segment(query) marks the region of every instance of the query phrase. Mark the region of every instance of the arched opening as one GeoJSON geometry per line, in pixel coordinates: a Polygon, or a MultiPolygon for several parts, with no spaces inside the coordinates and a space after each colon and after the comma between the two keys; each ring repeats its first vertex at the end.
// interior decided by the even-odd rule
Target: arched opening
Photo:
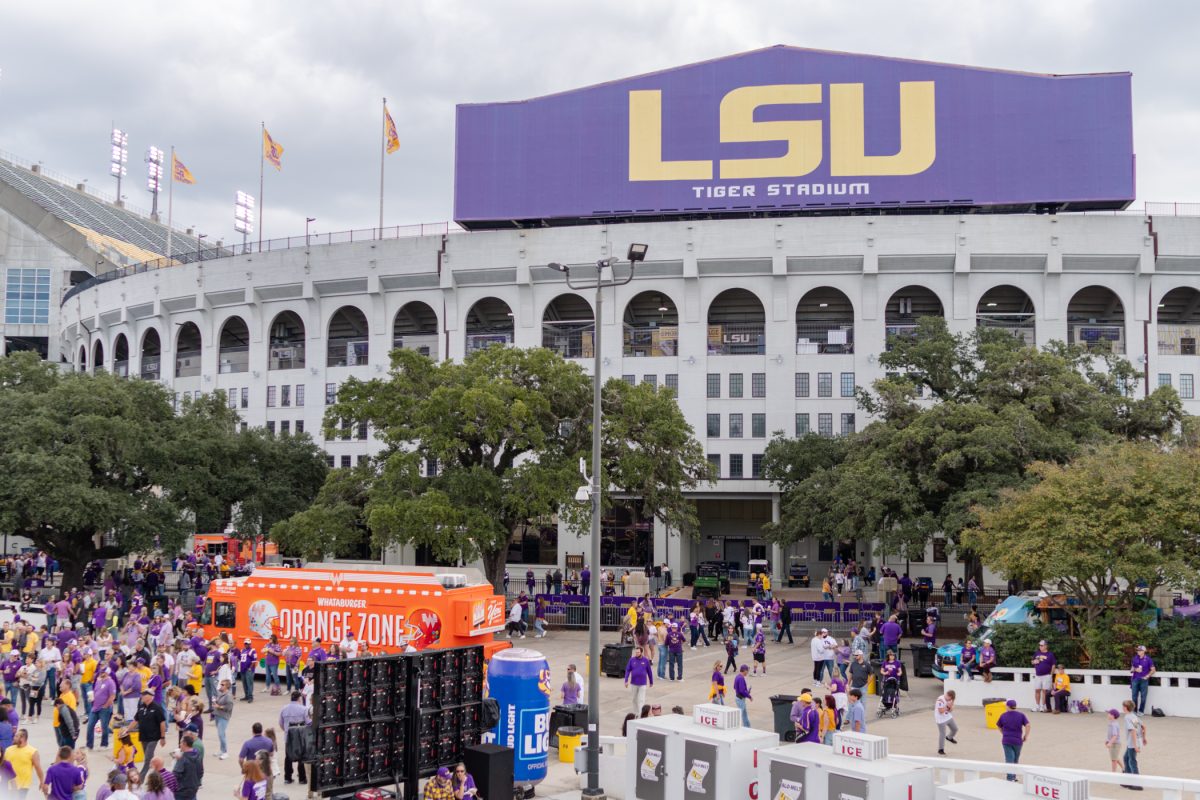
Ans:
{"type": "Polygon", "coordinates": [[[749,354],[765,354],[765,313],[762,303],[756,295],[744,289],[736,288],[723,291],[711,303],[708,310],[707,352],[711,355],[749,354]]]}
{"type": "Polygon", "coordinates": [[[435,360],[439,357],[439,340],[438,319],[432,308],[424,302],[414,301],[403,305],[396,314],[393,325],[393,346],[397,349],[410,349],[435,360]]]}
{"type": "Polygon", "coordinates": [[[295,312],[285,311],[277,315],[272,322],[269,331],[270,343],[268,365],[268,370],[282,370],[303,368],[305,364],[305,327],[303,322],[295,312]]]}
{"type": "Polygon", "coordinates": [[[159,380],[161,373],[161,339],[156,329],[151,328],[143,336],[140,354],[140,375],[142,379],[151,380],[159,380]]]}
{"type": "Polygon", "coordinates": [[[678,352],[678,313],[676,305],[670,297],[663,293],[655,291],[645,291],[634,296],[626,305],[623,318],[624,355],[635,357],[676,356],[678,352]]]}
{"type": "Polygon", "coordinates": [[[885,322],[886,350],[891,350],[894,337],[911,337],[916,334],[919,318],[927,316],[943,316],[943,306],[937,295],[925,286],[910,285],[899,290],[892,295],[885,308],[885,322]]]}
{"type": "Polygon", "coordinates": [[[514,334],[514,324],[513,313],[507,303],[495,297],[485,297],[473,304],[466,317],[465,334],[466,354],[494,345],[512,345],[514,334]]]}
{"type": "Polygon", "coordinates": [[[543,313],[542,330],[542,347],[553,350],[565,358],[594,358],[594,313],[589,303],[580,296],[573,294],[562,294],[553,299],[546,307],[543,313]]]}
{"type": "Polygon", "coordinates": [[[249,365],[249,333],[247,324],[241,317],[233,316],[226,320],[221,329],[219,340],[218,370],[221,374],[244,373],[248,371],[249,365]]]}
{"type": "Polygon", "coordinates": [[[98,340],[93,344],[92,367],[93,372],[100,372],[104,370],[104,347],[102,342],[98,340]]]}
{"type": "Polygon", "coordinates": [[[190,321],[178,326],[175,359],[175,377],[179,378],[200,376],[201,367],[201,336],[198,326],[190,321]]]}
{"type": "Polygon", "coordinates": [[[87,346],[81,346],[79,352],[77,368],[79,372],[87,372],[88,364],[87,346]]]}
{"type": "Polygon", "coordinates": [[[368,323],[364,313],[356,307],[346,306],[338,309],[330,319],[327,340],[327,367],[357,366],[366,364],[369,359],[368,323]]]}
{"type": "Polygon", "coordinates": [[[117,335],[114,343],[112,361],[112,370],[114,374],[120,377],[128,377],[129,357],[129,349],[128,340],[124,333],[117,335]]]}
{"type": "Polygon", "coordinates": [[[1171,290],[1165,294],[1159,302],[1156,311],[1158,338],[1158,354],[1163,355],[1189,355],[1193,356],[1197,354],[1197,341],[1200,337],[1200,291],[1190,287],[1180,287],[1171,290]]]}
{"type": "Polygon", "coordinates": [[[1068,338],[1069,343],[1083,345],[1090,351],[1108,351],[1118,354],[1125,354],[1124,328],[1125,324],[1123,305],[1116,293],[1104,286],[1089,286],[1077,292],[1070,301],[1067,308],[1068,338]]]}
{"type": "Polygon", "coordinates": [[[979,300],[976,313],[977,325],[978,329],[1001,330],[1020,338],[1029,346],[1036,346],[1035,311],[1032,301],[1024,291],[1011,285],[1000,285],[987,290],[979,300]]]}
{"type": "Polygon", "coordinates": [[[796,311],[796,354],[850,354],[854,352],[854,311],[851,301],[842,291],[832,287],[818,287],[809,291],[801,298],[796,311]]]}

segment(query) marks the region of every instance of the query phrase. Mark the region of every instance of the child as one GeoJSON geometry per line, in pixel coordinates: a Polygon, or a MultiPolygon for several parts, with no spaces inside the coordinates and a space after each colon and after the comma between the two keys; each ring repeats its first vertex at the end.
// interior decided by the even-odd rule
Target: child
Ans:
{"type": "Polygon", "coordinates": [[[136,755],[136,749],[132,743],[132,739],[127,729],[123,729],[119,732],[118,743],[114,756],[114,761],[117,767],[124,771],[128,771],[130,767],[134,766],[136,755]]]}
{"type": "Polygon", "coordinates": [[[738,667],[736,662],[736,658],[739,648],[739,638],[733,634],[732,626],[727,626],[727,636],[725,644],[725,648],[727,653],[727,659],[724,671],[726,674],[731,667],[736,673],[738,667]]]}
{"type": "Polygon", "coordinates": [[[84,748],[79,748],[74,751],[73,762],[80,774],[79,778],[80,788],[72,793],[72,800],[87,800],[87,793],[84,787],[87,782],[89,772],[88,771],[87,752],[84,748]]]}
{"type": "Polygon", "coordinates": [[[762,624],[757,624],[753,648],[753,659],[754,663],[753,674],[757,674],[759,664],[762,665],[763,674],[766,675],[765,654],[765,636],[762,629],[762,624]]]}
{"type": "Polygon", "coordinates": [[[708,698],[711,703],[725,705],[724,699],[726,690],[722,670],[722,665],[719,660],[714,662],[710,686],[710,690],[708,698]]]}

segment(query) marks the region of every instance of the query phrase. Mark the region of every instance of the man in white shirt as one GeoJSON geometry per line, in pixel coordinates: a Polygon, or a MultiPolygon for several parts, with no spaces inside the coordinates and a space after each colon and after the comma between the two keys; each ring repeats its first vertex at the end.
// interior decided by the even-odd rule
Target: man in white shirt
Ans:
{"type": "Polygon", "coordinates": [[[199,659],[195,652],[184,644],[178,645],[178,654],[175,659],[175,667],[176,685],[182,687],[186,685],[191,676],[191,668],[199,659]]]}
{"type": "Polygon", "coordinates": [[[937,698],[934,709],[934,720],[938,728],[939,739],[938,750],[938,755],[945,755],[944,746],[946,741],[957,744],[955,737],[959,729],[953,718],[954,701],[956,696],[954,690],[949,690],[937,698]]]}
{"type": "Polygon", "coordinates": [[[825,654],[825,641],[820,631],[814,634],[810,642],[810,654],[813,661],[813,677],[814,681],[821,682],[824,670],[825,654]]]}
{"type": "Polygon", "coordinates": [[[345,658],[355,658],[359,655],[360,644],[353,632],[348,630],[340,643],[340,648],[345,658]]]}
{"type": "Polygon", "coordinates": [[[46,686],[49,692],[50,697],[58,697],[58,682],[62,666],[62,655],[56,643],[57,639],[53,634],[48,633],[42,638],[45,645],[39,652],[38,657],[46,664],[47,676],[46,686]]]}

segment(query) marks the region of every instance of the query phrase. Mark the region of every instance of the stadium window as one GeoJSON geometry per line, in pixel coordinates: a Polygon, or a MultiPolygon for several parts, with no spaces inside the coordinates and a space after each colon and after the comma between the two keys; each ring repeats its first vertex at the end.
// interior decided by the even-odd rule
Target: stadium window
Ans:
{"type": "Polygon", "coordinates": [[[346,469],[350,468],[352,465],[351,456],[347,455],[340,456],[340,462],[341,468],[346,469]]]}
{"type": "Polygon", "coordinates": [[[731,373],[729,376],[729,397],[734,398],[739,398],[743,397],[743,375],[740,373],[731,373]]]}
{"type": "Polygon", "coordinates": [[[830,413],[822,413],[818,415],[818,431],[819,435],[828,437],[833,435],[833,428],[832,419],[833,415],[830,413]]]}
{"type": "Polygon", "coordinates": [[[721,376],[716,373],[707,373],[707,399],[720,398],[721,376]]]}
{"type": "Polygon", "coordinates": [[[333,469],[335,466],[335,457],[331,455],[326,455],[326,461],[328,468],[333,469]]]}
{"type": "Polygon", "coordinates": [[[678,374],[674,373],[669,373],[664,376],[664,383],[666,387],[678,393],[678,374]]]}
{"type": "Polygon", "coordinates": [[[1158,373],[1158,387],[1168,387],[1172,386],[1172,378],[1171,374],[1167,373],[1158,373]]]}
{"type": "Polygon", "coordinates": [[[291,424],[289,420],[282,420],[279,424],[279,431],[281,435],[290,435],[291,431],[291,424]]]}
{"type": "Polygon", "coordinates": [[[799,398],[806,398],[810,396],[810,377],[808,372],[802,373],[795,373],[795,396],[799,398]]]}
{"type": "Polygon", "coordinates": [[[175,391],[173,402],[173,409],[177,414],[180,409],[180,393],[175,391]]]}
{"type": "Polygon", "coordinates": [[[1191,374],[1181,374],[1179,377],[1179,394],[1182,399],[1194,399],[1194,376],[1191,374]]]}
{"type": "Polygon", "coordinates": [[[657,375],[653,374],[643,375],[642,383],[647,384],[653,387],[657,387],[657,375]]]}
{"type": "Polygon", "coordinates": [[[766,424],[765,413],[752,413],[752,438],[765,438],[766,434],[766,424]]]}
{"type": "Polygon", "coordinates": [[[818,373],[818,397],[826,398],[832,396],[832,373],[818,373]]]}
{"type": "Polygon", "coordinates": [[[438,463],[436,458],[427,458],[425,462],[425,477],[436,477],[438,470],[438,463]]]}
{"type": "Polygon", "coordinates": [[[743,438],[743,413],[731,413],[729,416],[729,438],[743,438]]]}
{"type": "Polygon", "coordinates": [[[765,398],[766,394],[766,373],[752,373],[752,397],[757,398],[765,398]]]}
{"type": "Polygon", "coordinates": [[[632,374],[622,374],[622,380],[630,386],[636,386],[636,376],[632,374]]]}
{"type": "Polygon", "coordinates": [[[274,435],[276,431],[276,426],[274,420],[268,420],[266,423],[266,430],[270,435],[274,435]]]}
{"type": "Polygon", "coordinates": [[[807,413],[795,413],[795,436],[798,438],[806,435],[810,433],[810,415],[807,413]]]}
{"type": "Polygon", "coordinates": [[[356,440],[366,440],[368,437],[368,423],[364,421],[357,423],[356,440]]]}
{"type": "Polygon", "coordinates": [[[854,396],[855,380],[855,374],[852,372],[842,372],[840,376],[840,395],[844,398],[849,398],[854,396]]]}
{"type": "Polygon", "coordinates": [[[847,435],[855,433],[855,413],[841,413],[841,435],[847,435]]]}
{"type": "Polygon", "coordinates": [[[248,408],[249,404],[249,388],[244,386],[241,390],[240,399],[240,407],[244,409],[248,408]]]}
{"type": "Polygon", "coordinates": [[[721,415],[718,413],[709,413],[707,416],[707,437],[714,438],[720,437],[721,421],[721,415]]]}
{"type": "Polygon", "coordinates": [[[744,477],[743,468],[743,456],[740,454],[730,454],[729,459],[729,477],[733,479],[740,479],[744,477]]]}
{"type": "Polygon", "coordinates": [[[271,385],[267,387],[266,400],[266,407],[271,408],[276,407],[277,390],[276,386],[271,385]]]}
{"type": "Polygon", "coordinates": [[[762,478],[762,472],[763,454],[753,454],[751,457],[751,474],[752,478],[762,478]]]}
{"type": "Polygon", "coordinates": [[[202,395],[202,391],[198,389],[193,391],[192,397],[193,401],[199,401],[202,395]]]}
{"type": "Polygon", "coordinates": [[[718,454],[708,454],[707,459],[712,471],[713,476],[716,478],[721,478],[721,456],[718,454]]]}
{"type": "Polygon", "coordinates": [[[232,409],[236,409],[237,405],[238,394],[236,389],[227,391],[227,400],[228,408],[232,409]]]}
{"type": "Polygon", "coordinates": [[[248,423],[242,422],[240,425],[240,432],[244,434],[248,432],[248,423]]]}
{"type": "Polygon", "coordinates": [[[358,455],[356,458],[356,465],[361,466],[365,463],[368,456],[362,455],[358,455]]]}
{"type": "Polygon", "coordinates": [[[291,407],[291,385],[282,385],[280,392],[280,403],[281,407],[291,407]]]}
{"type": "Polygon", "coordinates": [[[351,421],[348,419],[340,419],[340,439],[343,441],[349,441],[351,436],[351,421]]]}
{"type": "Polygon", "coordinates": [[[50,301],[50,270],[33,268],[9,268],[6,273],[5,296],[5,323],[14,325],[25,324],[48,324],[50,301]]]}
{"type": "Polygon", "coordinates": [[[333,405],[337,399],[337,383],[326,383],[325,388],[325,405],[333,405]]]}
{"type": "Polygon", "coordinates": [[[296,434],[300,434],[304,433],[305,429],[305,425],[304,420],[300,419],[295,421],[295,430],[296,434]]]}
{"type": "Polygon", "coordinates": [[[305,384],[297,384],[295,387],[295,407],[303,407],[305,404],[305,384]]]}

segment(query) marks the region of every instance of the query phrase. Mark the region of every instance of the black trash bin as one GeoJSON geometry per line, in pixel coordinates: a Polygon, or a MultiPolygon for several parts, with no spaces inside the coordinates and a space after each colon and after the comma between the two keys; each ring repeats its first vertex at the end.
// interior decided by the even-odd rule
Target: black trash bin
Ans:
{"type": "Polygon", "coordinates": [[[601,670],[607,677],[624,678],[626,665],[631,657],[633,649],[633,644],[608,644],[603,647],[601,659],[601,670]]]}
{"type": "Polygon", "coordinates": [[[774,730],[784,742],[795,742],[795,727],[790,718],[791,709],[798,696],[794,695],[772,695],[770,699],[773,714],[774,730]]]}
{"type": "Polygon", "coordinates": [[[934,677],[934,668],[937,650],[923,645],[912,644],[910,648],[912,654],[913,666],[913,673],[916,677],[927,678],[934,677]]]}
{"type": "Polygon", "coordinates": [[[588,706],[585,704],[574,704],[572,705],[558,705],[553,708],[550,719],[550,745],[553,749],[558,747],[558,730],[562,727],[576,727],[587,730],[588,706]]]}
{"type": "Polygon", "coordinates": [[[925,626],[926,614],[923,609],[916,609],[910,608],[907,612],[905,621],[906,623],[906,635],[913,637],[920,635],[925,626]]]}

